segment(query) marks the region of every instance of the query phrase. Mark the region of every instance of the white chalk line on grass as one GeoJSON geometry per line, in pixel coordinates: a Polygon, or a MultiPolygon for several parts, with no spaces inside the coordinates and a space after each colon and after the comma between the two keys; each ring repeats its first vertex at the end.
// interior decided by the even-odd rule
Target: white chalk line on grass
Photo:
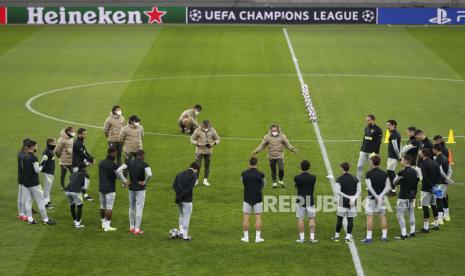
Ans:
{"type": "MultiPolygon", "coordinates": [[[[329,158],[317,121],[312,122],[314,129],[321,152],[331,185],[334,193],[335,189],[334,176],[331,166],[329,158]]],[[[294,65],[301,87],[304,87],[305,85],[298,61],[293,48],[291,41],[285,28],[283,28],[284,35],[287,42],[288,47],[291,54],[294,65]]],[[[360,258],[359,259],[358,251],[354,242],[348,243],[355,269],[358,276],[364,276],[364,273],[360,258]]]]}
{"type": "MultiPolygon", "coordinates": [[[[43,113],[33,108],[32,103],[39,98],[52,94],[70,91],[77,89],[107,85],[149,81],[164,80],[195,79],[222,78],[273,77],[295,77],[295,73],[286,74],[282,73],[280,74],[227,74],[205,75],[176,76],[165,76],[137,79],[108,81],[82,84],[49,90],[36,95],[27,100],[25,107],[31,112],[37,115],[48,119],[73,125],[77,125],[99,129],[103,129],[103,126],[92,125],[88,123],[76,122],[60,118],[43,113]]],[[[465,80],[444,78],[409,76],[383,75],[353,74],[331,74],[309,73],[307,74],[302,74],[303,76],[322,77],[336,77],[359,78],[382,78],[405,79],[429,80],[436,81],[461,82],[465,83],[465,80]]],[[[186,135],[155,132],[146,132],[144,134],[168,137],[187,137],[186,135]]],[[[340,143],[361,142],[361,139],[329,139],[323,141],[333,143],[340,143]]],[[[249,141],[260,141],[261,139],[256,138],[238,137],[222,137],[226,140],[249,141]]],[[[317,140],[308,139],[294,139],[293,142],[317,142],[317,140]]],[[[454,136],[457,138],[464,138],[465,136],[454,136]]]]}

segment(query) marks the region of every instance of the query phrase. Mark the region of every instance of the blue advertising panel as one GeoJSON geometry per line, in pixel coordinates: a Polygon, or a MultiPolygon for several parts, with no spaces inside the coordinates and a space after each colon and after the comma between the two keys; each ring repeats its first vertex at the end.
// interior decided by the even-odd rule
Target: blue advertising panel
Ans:
{"type": "Polygon", "coordinates": [[[378,8],[378,24],[420,24],[443,25],[448,25],[446,24],[455,25],[465,25],[465,8],[378,8]]]}

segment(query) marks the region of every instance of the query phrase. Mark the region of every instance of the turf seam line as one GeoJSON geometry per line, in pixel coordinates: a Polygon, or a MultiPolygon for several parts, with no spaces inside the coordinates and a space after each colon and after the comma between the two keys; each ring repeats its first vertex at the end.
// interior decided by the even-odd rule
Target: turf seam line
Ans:
{"type": "MultiPolygon", "coordinates": [[[[334,194],[335,188],[335,184],[333,172],[331,166],[325,145],[319,128],[317,120],[312,120],[312,122],[324,162],[328,174],[328,178],[331,184],[334,194]]],[[[295,54],[291,41],[287,32],[286,28],[283,28],[283,32],[292,58],[293,62],[301,87],[301,88],[306,87],[298,62],[298,60],[295,54]]],[[[354,242],[347,243],[348,244],[352,257],[356,272],[358,276],[364,276],[364,273],[357,249],[354,242]]]]}

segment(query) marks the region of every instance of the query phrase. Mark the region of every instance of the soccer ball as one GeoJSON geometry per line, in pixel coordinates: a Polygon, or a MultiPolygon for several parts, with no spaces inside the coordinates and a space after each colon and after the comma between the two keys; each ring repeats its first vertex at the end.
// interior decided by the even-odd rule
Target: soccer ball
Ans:
{"type": "Polygon", "coordinates": [[[177,229],[171,229],[169,232],[169,238],[172,239],[176,239],[180,237],[180,235],[181,235],[179,230],[177,229]]]}
{"type": "Polygon", "coordinates": [[[195,22],[199,22],[202,18],[202,12],[196,9],[194,9],[189,12],[189,17],[191,20],[191,21],[195,22]]]}
{"type": "Polygon", "coordinates": [[[362,19],[366,22],[372,22],[375,18],[375,13],[371,10],[366,10],[364,11],[363,11],[362,15],[362,19]]]}

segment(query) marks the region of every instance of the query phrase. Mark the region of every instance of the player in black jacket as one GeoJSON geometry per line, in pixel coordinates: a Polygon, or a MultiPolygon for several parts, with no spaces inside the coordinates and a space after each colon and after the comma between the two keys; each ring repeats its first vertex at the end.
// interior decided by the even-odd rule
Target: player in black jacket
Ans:
{"type": "Polygon", "coordinates": [[[440,168],[438,164],[432,160],[432,151],[428,148],[423,148],[420,153],[422,160],[420,168],[421,168],[423,179],[422,177],[421,200],[421,204],[423,209],[424,217],[424,226],[420,232],[429,233],[429,217],[430,219],[429,206],[432,209],[434,218],[434,229],[439,231],[438,218],[438,212],[436,204],[436,199],[434,191],[435,186],[440,185],[441,177],[440,168]]]}
{"type": "Polygon", "coordinates": [[[42,172],[44,175],[44,199],[46,204],[46,208],[51,209],[53,208],[51,201],[50,195],[54,179],[55,169],[55,157],[54,150],[56,147],[56,143],[57,143],[56,139],[51,138],[46,140],[46,148],[43,153],[41,162],[42,172]]]}
{"type": "Polygon", "coordinates": [[[129,232],[139,236],[145,233],[140,228],[145,201],[145,192],[147,185],[152,177],[152,171],[148,164],[144,161],[145,153],[143,150],[139,150],[135,153],[136,159],[129,160],[118,168],[116,172],[119,178],[123,180],[124,183],[129,183],[128,187],[129,189],[129,219],[130,225],[129,232]],[[131,181],[128,182],[122,172],[127,169],[131,181]]]}
{"type": "Polygon", "coordinates": [[[200,167],[198,163],[195,162],[190,165],[190,168],[177,174],[173,183],[172,187],[176,194],[175,198],[175,202],[178,206],[179,212],[179,228],[181,236],[184,241],[188,241],[192,239],[188,234],[190,219],[192,212],[193,205],[192,203],[193,191],[195,184],[197,180],[197,173],[200,167]]]}
{"type": "Polygon", "coordinates": [[[337,217],[337,221],[335,235],[332,239],[334,241],[339,242],[340,231],[342,228],[342,222],[344,217],[348,218],[347,219],[347,232],[345,240],[347,244],[348,243],[352,242],[352,238],[353,220],[357,215],[356,204],[357,199],[361,193],[361,184],[359,180],[351,174],[349,172],[350,166],[347,162],[343,162],[340,166],[342,170],[342,175],[336,179],[335,191],[334,191],[338,200],[337,217]]]}
{"type": "Polygon", "coordinates": [[[65,189],[65,193],[67,196],[69,201],[71,214],[73,219],[75,228],[78,229],[85,227],[81,224],[81,220],[83,205],[83,203],[81,191],[87,189],[89,185],[89,176],[86,170],[86,163],[82,163],[78,165],[78,171],[72,173],[70,177],[70,181],[68,185],[65,189]],[[75,211],[77,206],[77,212],[75,211]]]}
{"type": "Polygon", "coordinates": [[[393,182],[396,176],[395,171],[398,163],[401,159],[401,137],[400,133],[396,129],[398,123],[394,120],[387,120],[387,128],[390,133],[389,138],[388,150],[387,169],[387,173],[390,181],[391,187],[391,191],[389,195],[394,196],[396,192],[393,182]]]}
{"type": "Polygon", "coordinates": [[[419,179],[417,171],[413,168],[411,166],[412,161],[415,160],[409,154],[403,157],[401,162],[404,168],[404,169],[400,171],[394,180],[394,185],[400,185],[399,194],[397,202],[397,216],[399,224],[401,231],[401,235],[397,238],[404,240],[408,237],[407,234],[406,224],[404,215],[407,210],[409,215],[410,233],[410,237],[415,237],[415,216],[414,211],[415,203],[415,199],[417,191],[417,187],[419,179]]]}
{"type": "Polygon", "coordinates": [[[102,224],[102,228],[105,232],[118,230],[112,226],[111,228],[112,211],[115,198],[117,173],[118,166],[115,162],[117,154],[117,149],[113,147],[107,150],[107,158],[99,162],[99,188],[100,210],[100,215],[102,224]]]}
{"type": "Polygon", "coordinates": [[[262,190],[265,184],[265,176],[262,172],[257,169],[258,161],[257,157],[253,157],[249,159],[250,168],[242,172],[241,177],[244,188],[243,209],[243,227],[244,235],[241,241],[247,243],[249,242],[249,234],[248,236],[250,214],[254,212],[256,219],[255,227],[256,229],[256,235],[255,242],[258,243],[265,241],[261,237],[262,222],[261,215],[263,207],[263,199],[262,190]]]}
{"type": "Polygon", "coordinates": [[[444,154],[447,159],[449,155],[449,151],[445,144],[444,139],[441,135],[435,135],[433,138],[433,145],[438,144],[440,144],[442,147],[442,154],[444,154]]]}
{"type": "Polygon", "coordinates": [[[373,168],[367,172],[365,177],[368,193],[368,197],[366,200],[365,212],[367,216],[367,233],[366,238],[361,241],[364,243],[372,243],[373,241],[372,235],[373,223],[373,216],[377,213],[379,213],[382,232],[382,241],[387,241],[387,229],[386,208],[386,200],[385,195],[389,192],[391,185],[387,173],[379,168],[381,158],[377,155],[370,157],[373,168]]]}
{"type": "Polygon", "coordinates": [[[314,198],[314,190],[316,182],[316,176],[309,173],[310,166],[310,162],[306,160],[303,160],[300,165],[302,172],[294,177],[294,181],[297,192],[296,216],[298,220],[298,224],[299,238],[296,242],[303,243],[305,240],[305,228],[304,221],[306,215],[309,219],[310,237],[309,242],[314,243],[318,242],[315,238],[315,218],[316,214],[314,198]]]}
{"type": "MultiPolygon", "coordinates": [[[[73,146],[72,164],[73,170],[75,173],[78,169],[78,165],[83,163],[87,165],[90,165],[94,163],[94,159],[91,154],[87,151],[84,141],[87,135],[87,132],[85,128],[79,128],[78,131],[78,136],[76,140],[74,141],[73,146]]],[[[91,201],[94,199],[87,194],[87,189],[83,189],[82,191],[84,198],[84,200],[91,201]]]]}
{"type": "Polygon", "coordinates": [[[436,197],[436,201],[438,210],[438,222],[440,225],[444,224],[444,220],[445,210],[446,206],[448,210],[448,201],[446,200],[447,190],[448,184],[453,183],[451,178],[452,174],[452,170],[447,157],[443,153],[443,147],[439,144],[434,144],[433,147],[434,160],[440,168],[441,178],[440,183],[434,188],[440,191],[436,197]]]}
{"type": "Polygon", "coordinates": [[[17,155],[18,169],[18,176],[17,180],[18,184],[18,195],[17,202],[18,210],[18,214],[17,218],[23,221],[27,221],[27,217],[25,213],[24,206],[25,187],[23,186],[24,174],[22,160],[24,155],[27,151],[27,145],[30,140],[29,138],[25,138],[22,143],[22,145],[21,149],[18,153],[17,155]]]}
{"type": "Polygon", "coordinates": [[[21,166],[23,170],[23,182],[24,188],[23,192],[25,193],[24,198],[24,211],[27,217],[28,224],[37,224],[37,221],[34,220],[32,216],[32,205],[34,199],[39,209],[42,218],[45,224],[52,225],[56,223],[48,218],[45,206],[42,189],[39,183],[39,174],[42,169],[39,164],[37,158],[34,153],[36,152],[37,148],[37,143],[32,140],[28,140],[26,146],[26,150],[21,160],[21,166]]]}
{"type": "Polygon", "coordinates": [[[371,114],[366,116],[367,125],[364,130],[363,140],[359,156],[357,167],[357,177],[360,182],[363,172],[363,167],[366,162],[368,162],[370,154],[374,153],[379,154],[382,137],[382,131],[380,127],[376,125],[375,120],[375,116],[371,114]]]}
{"type": "MultiPolygon", "coordinates": [[[[431,141],[422,130],[418,129],[415,132],[415,137],[419,144],[419,152],[421,152],[422,149],[429,149],[432,153],[433,144],[431,141]]],[[[420,167],[423,160],[423,159],[420,153],[419,156],[418,154],[418,159],[417,166],[420,167]]]]}

